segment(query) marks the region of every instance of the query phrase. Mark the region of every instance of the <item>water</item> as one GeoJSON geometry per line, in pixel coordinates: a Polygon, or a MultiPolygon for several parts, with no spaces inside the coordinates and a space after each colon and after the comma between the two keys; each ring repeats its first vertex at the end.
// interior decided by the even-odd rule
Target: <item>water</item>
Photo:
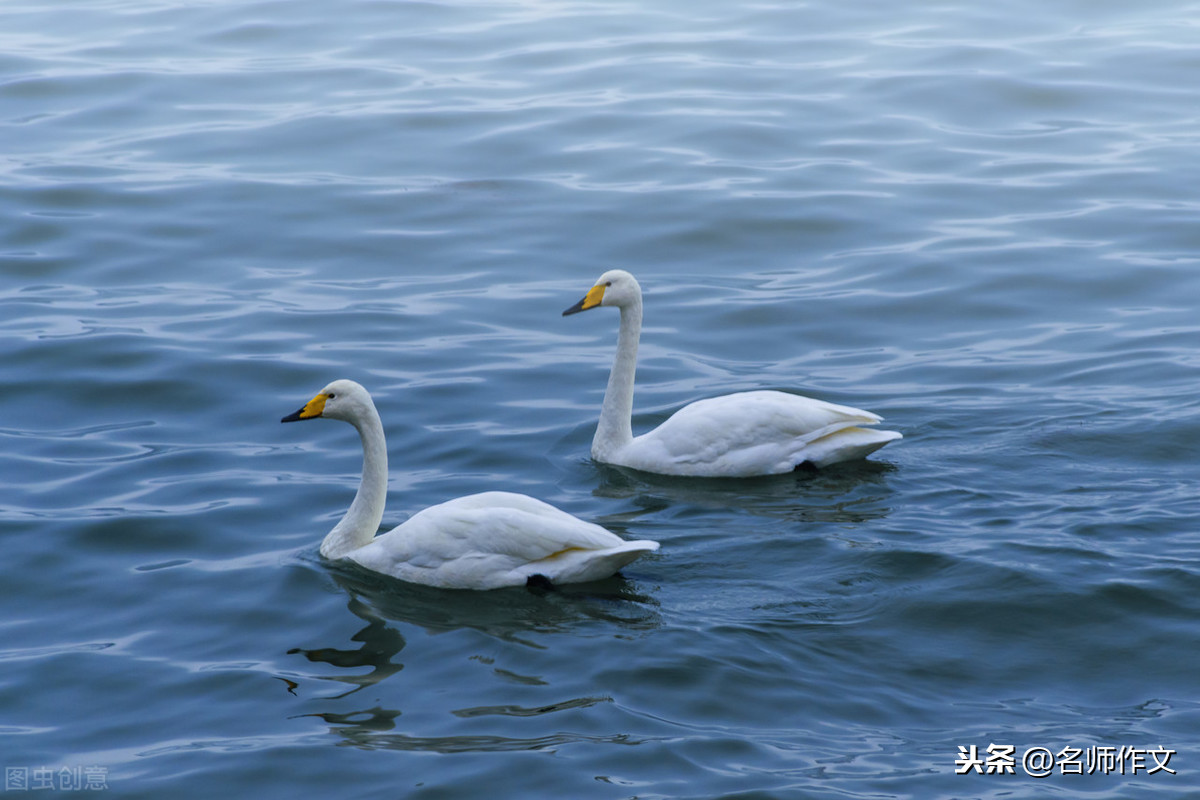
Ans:
{"type": "Polygon", "coordinates": [[[1036,4],[493,2],[13,2],[0,5],[0,442],[3,600],[0,609],[0,756],[8,789],[101,781],[114,796],[707,798],[1200,797],[1200,544],[1197,495],[1200,257],[1196,4],[1079,2],[1036,4]],[[357,440],[344,424],[277,422],[339,376],[371,388],[388,430],[392,470],[386,527],[451,496],[491,489],[523,491],[662,550],[609,582],[546,594],[448,592],[404,585],[321,562],[315,547],[348,504],[359,474],[357,440]],[[587,452],[615,342],[616,314],[604,309],[563,320],[559,315],[609,266],[633,270],[647,292],[634,427],[643,431],[687,401],[738,389],[785,388],[877,411],[906,436],[868,461],[812,474],[729,482],[658,479],[593,465],[587,452]],[[1031,748],[1173,748],[1169,773],[1028,776],[1019,759],[1031,748]],[[1013,746],[1015,775],[955,775],[959,747],[1013,746]]]}

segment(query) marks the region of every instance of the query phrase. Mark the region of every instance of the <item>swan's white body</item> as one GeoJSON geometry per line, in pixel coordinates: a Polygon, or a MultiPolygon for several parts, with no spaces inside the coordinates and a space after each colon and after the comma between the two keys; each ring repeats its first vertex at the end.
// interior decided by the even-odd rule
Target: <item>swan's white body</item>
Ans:
{"type": "Polygon", "coordinates": [[[606,272],[580,302],[563,312],[563,316],[603,305],[619,307],[621,313],[617,349],[591,451],[594,460],[655,473],[686,476],[743,477],[790,472],[805,462],[818,467],[864,457],[901,436],[899,432],[864,428],[882,421],[878,414],[779,391],[750,391],[701,400],[685,406],[652,431],[637,437],[632,436],[632,404],[638,345],[642,321],[642,294],[636,279],[623,269],[606,272]]]}
{"type": "Polygon", "coordinates": [[[597,525],[585,522],[544,502],[525,495],[505,492],[487,492],[459,498],[422,510],[391,531],[376,537],[383,513],[387,486],[387,455],[382,423],[368,391],[354,381],[340,380],[329,384],[303,408],[281,421],[326,417],[348,421],[359,431],[364,450],[363,476],[350,509],[324,540],[319,551],[328,559],[348,558],[368,569],[406,581],[444,588],[485,589],[522,585],[535,575],[556,583],[585,582],[609,577],[636,558],[659,547],[654,541],[627,541],[597,525]]]}

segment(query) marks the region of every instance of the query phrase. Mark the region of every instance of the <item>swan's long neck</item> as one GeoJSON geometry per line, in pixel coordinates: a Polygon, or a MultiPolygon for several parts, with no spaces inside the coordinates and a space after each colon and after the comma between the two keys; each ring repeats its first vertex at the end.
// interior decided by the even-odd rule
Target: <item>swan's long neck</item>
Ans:
{"type": "Polygon", "coordinates": [[[341,558],[369,543],[378,531],[385,506],[388,475],[387,452],[382,423],[373,406],[363,418],[352,421],[360,435],[364,453],[363,472],[357,492],[349,509],[342,519],[325,538],[320,549],[321,556],[332,559],[341,558]]]}
{"type": "Polygon", "coordinates": [[[592,457],[600,461],[608,461],[614,452],[632,441],[632,408],[637,355],[642,319],[642,303],[639,295],[633,303],[620,307],[620,323],[616,354],[604,397],[599,423],[592,444],[592,457]]]}

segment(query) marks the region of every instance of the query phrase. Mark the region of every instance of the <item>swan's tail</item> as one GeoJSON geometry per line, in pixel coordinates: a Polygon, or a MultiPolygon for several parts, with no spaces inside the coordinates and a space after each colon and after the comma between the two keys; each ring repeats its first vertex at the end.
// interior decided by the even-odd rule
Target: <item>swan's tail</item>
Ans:
{"type": "Polygon", "coordinates": [[[528,565],[530,574],[540,574],[556,584],[590,582],[610,577],[627,565],[643,555],[659,550],[659,543],[647,540],[626,541],[620,545],[599,550],[571,550],[555,556],[552,561],[546,560],[528,565]]]}
{"type": "Polygon", "coordinates": [[[863,458],[892,441],[903,438],[899,432],[849,426],[807,444],[802,451],[797,462],[808,462],[820,468],[835,463],[863,458]]]}

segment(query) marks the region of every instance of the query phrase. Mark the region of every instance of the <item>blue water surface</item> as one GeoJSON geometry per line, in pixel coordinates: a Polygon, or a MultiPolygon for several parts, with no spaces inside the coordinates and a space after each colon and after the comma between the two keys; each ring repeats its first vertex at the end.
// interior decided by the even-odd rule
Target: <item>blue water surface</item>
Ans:
{"type": "Polygon", "coordinates": [[[0,586],[0,758],[8,794],[104,789],[119,797],[820,798],[1200,797],[1200,466],[1200,223],[1200,4],[1159,1],[982,4],[633,2],[622,0],[346,0],[11,0],[0,5],[0,586]],[[428,505],[478,490],[522,491],[661,550],[608,581],[554,591],[455,592],[412,586],[320,560],[316,546],[350,503],[361,467],[358,439],[345,424],[278,424],[331,379],[347,377],[371,389],[388,430],[391,476],[386,528],[428,505]],[[658,478],[597,465],[587,454],[615,345],[616,313],[559,316],[610,267],[634,271],[646,292],[634,430],[645,431],[688,401],[744,389],[783,389],[876,411],[906,437],[862,463],[741,482],[658,478]],[[1056,758],[1047,778],[1032,777],[1024,756],[1043,747],[1056,758]]]}

